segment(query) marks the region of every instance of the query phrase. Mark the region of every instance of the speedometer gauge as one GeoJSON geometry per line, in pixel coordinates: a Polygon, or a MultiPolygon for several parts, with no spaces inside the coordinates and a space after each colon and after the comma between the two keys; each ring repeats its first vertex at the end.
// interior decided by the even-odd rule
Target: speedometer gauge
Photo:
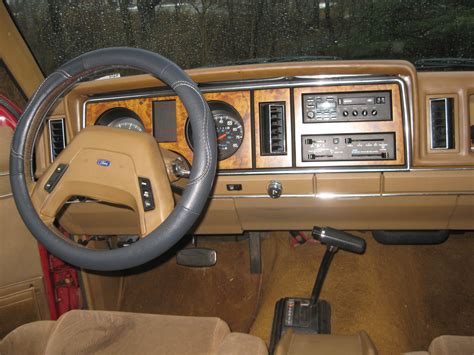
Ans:
{"type": "Polygon", "coordinates": [[[140,132],[144,132],[146,130],[145,129],[143,125],[140,121],[133,117],[124,117],[116,119],[115,120],[108,124],[108,126],[118,128],[136,131],[140,132]]]}
{"type": "MultiPolygon", "coordinates": [[[[218,153],[218,160],[225,160],[234,154],[239,148],[242,143],[244,136],[244,128],[242,119],[237,111],[230,105],[224,102],[218,101],[211,101],[209,104],[215,122],[217,139],[218,153]]],[[[186,138],[189,146],[193,150],[192,131],[190,122],[188,118],[186,125],[186,138]]]]}
{"type": "Polygon", "coordinates": [[[129,130],[141,132],[145,132],[145,127],[139,116],[133,111],[127,108],[121,107],[117,107],[108,110],[101,115],[98,119],[95,124],[100,125],[129,130]]]}

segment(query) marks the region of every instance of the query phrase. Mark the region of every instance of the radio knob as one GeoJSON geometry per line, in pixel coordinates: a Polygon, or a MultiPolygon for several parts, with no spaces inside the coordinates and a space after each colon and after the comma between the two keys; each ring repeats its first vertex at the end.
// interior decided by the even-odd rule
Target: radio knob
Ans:
{"type": "Polygon", "coordinates": [[[363,110],[362,112],[362,116],[367,116],[368,114],[367,110],[363,110]]]}
{"type": "Polygon", "coordinates": [[[267,188],[267,192],[270,198],[271,197],[273,199],[279,198],[281,196],[282,192],[282,184],[278,181],[271,181],[267,188]]]}
{"type": "Polygon", "coordinates": [[[371,111],[372,116],[376,116],[378,112],[377,113],[377,109],[376,111],[375,109],[371,111]]]}
{"type": "Polygon", "coordinates": [[[357,115],[358,117],[358,112],[359,111],[356,110],[352,111],[352,115],[356,117],[357,115]]]}
{"type": "Polygon", "coordinates": [[[346,117],[350,114],[349,113],[348,111],[343,111],[343,116],[346,117]]]}

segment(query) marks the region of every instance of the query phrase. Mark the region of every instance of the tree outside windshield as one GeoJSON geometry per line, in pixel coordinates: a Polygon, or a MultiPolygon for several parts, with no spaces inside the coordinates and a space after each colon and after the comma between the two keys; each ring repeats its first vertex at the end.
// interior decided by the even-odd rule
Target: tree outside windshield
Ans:
{"type": "Polygon", "coordinates": [[[473,57],[474,4],[472,0],[247,0],[191,0],[185,1],[147,0],[6,0],[7,6],[46,75],[66,61],[87,51],[104,47],[125,46],[145,48],[166,56],[184,68],[189,68],[238,62],[258,58],[273,58],[277,60],[316,59],[320,56],[329,56],[335,59],[405,59],[414,62],[419,59],[437,57],[473,57]]]}

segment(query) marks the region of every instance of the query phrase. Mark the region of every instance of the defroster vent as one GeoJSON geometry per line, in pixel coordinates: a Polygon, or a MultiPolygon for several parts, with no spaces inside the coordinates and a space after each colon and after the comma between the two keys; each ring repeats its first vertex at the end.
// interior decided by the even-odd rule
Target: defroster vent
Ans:
{"type": "Polygon", "coordinates": [[[51,163],[57,157],[66,146],[65,123],[63,118],[55,118],[48,121],[49,128],[50,146],[50,151],[51,163]]]}

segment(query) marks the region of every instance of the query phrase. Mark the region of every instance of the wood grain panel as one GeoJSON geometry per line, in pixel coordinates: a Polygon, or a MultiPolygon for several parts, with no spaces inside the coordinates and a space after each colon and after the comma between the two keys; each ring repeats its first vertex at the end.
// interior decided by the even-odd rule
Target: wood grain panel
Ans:
{"type": "MultiPolygon", "coordinates": [[[[186,110],[178,96],[162,96],[158,97],[138,98],[120,100],[116,100],[87,103],[85,121],[86,126],[94,125],[98,118],[106,111],[112,108],[121,107],[127,108],[135,112],[140,118],[144,124],[145,128],[148,133],[152,134],[153,130],[153,115],[152,113],[153,101],[176,100],[177,138],[176,142],[159,143],[163,148],[174,151],[184,156],[188,161],[192,162],[193,153],[187,143],[185,135],[185,126],[188,116],[186,110]]],[[[211,93],[203,94],[207,101],[223,101],[234,107],[239,113],[242,118],[244,125],[244,136],[242,144],[237,152],[232,156],[218,163],[218,169],[252,169],[252,146],[250,104],[250,91],[235,91],[233,92],[211,93]]]]}
{"type": "Polygon", "coordinates": [[[136,99],[116,100],[97,102],[92,102],[87,104],[86,108],[85,125],[90,126],[94,125],[95,123],[102,114],[110,109],[120,107],[129,109],[135,112],[141,119],[145,127],[146,132],[151,134],[153,130],[152,115],[152,98],[140,98],[136,99]]]}
{"type": "Polygon", "coordinates": [[[210,93],[204,95],[207,101],[216,100],[224,101],[233,106],[238,111],[242,118],[244,125],[244,137],[241,146],[235,154],[227,159],[219,162],[219,169],[252,169],[252,141],[251,116],[250,95],[250,91],[238,91],[236,92],[210,93]]]}
{"type": "Polygon", "coordinates": [[[258,90],[254,91],[254,106],[255,128],[255,134],[256,168],[284,168],[292,166],[292,142],[293,136],[291,120],[290,89],[273,89],[269,90],[258,90]],[[261,155],[260,148],[261,144],[260,129],[260,104],[270,102],[285,102],[286,136],[286,143],[287,155],[281,155],[267,156],[261,155]]]}
{"type": "MultiPolygon", "coordinates": [[[[405,149],[401,95],[400,90],[397,84],[385,84],[363,85],[307,87],[294,88],[294,107],[295,115],[293,119],[290,108],[290,88],[259,90],[254,91],[254,106],[250,108],[250,91],[238,91],[203,94],[208,101],[214,100],[223,101],[233,106],[240,114],[244,123],[244,138],[241,146],[235,155],[218,163],[218,169],[252,169],[252,148],[255,142],[256,168],[283,168],[292,166],[292,160],[293,136],[295,140],[296,167],[316,167],[405,165],[405,149]],[[391,91],[392,115],[392,121],[350,122],[332,122],[303,124],[302,95],[306,93],[323,93],[381,91],[391,91]],[[396,160],[360,161],[347,161],[303,162],[301,155],[301,134],[332,134],[383,133],[386,132],[395,132],[396,160]],[[288,155],[284,156],[260,156],[260,127],[259,106],[261,102],[282,102],[286,102],[287,146],[288,155]],[[251,115],[250,109],[254,110],[255,118],[255,139],[252,138],[251,115]],[[294,120],[294,135],[292,131],[291,119],[294,120]]],[[[87,105],[86,120],[86,125],[92,125],[103,112],[115,107],[123,107],[131,109],[140,116],[148,133],[152,133],[152,103],[156,100],[176,100],[177,132],[177,142],[161,143],[161,147],[177,152],[192,162],[192,153],[186,141],[185,134],[185,126],[188,115],[179,98],[175,96],[163,96],[161,97],[137,98],[122,100],[115,100],[100,102],[92,102],[87,105]]]]}
{"type": "Polygon", "coordinates": [[[398,84],[376,84],[372,85],[361,85],[329,86],[294,88],[295,131],[296,167],[313,167],[358,166],[362,166],[405,165],[405,151],[402,106],[400,90],[398,84]],[[303,112],[302,95],[309,93],[327,93],[350,92],[365,92],[368,91],[391,91],[392,115],[392,121],[352,122],[303,123],[303,112]],[[335,161],[313,162],[303,162],[301,154],[301,135],[320,134],[346,134],[369,133],[383,133],[385,132],[395,132],[396,156],[396,160],[358,161],[335,161]]]}

